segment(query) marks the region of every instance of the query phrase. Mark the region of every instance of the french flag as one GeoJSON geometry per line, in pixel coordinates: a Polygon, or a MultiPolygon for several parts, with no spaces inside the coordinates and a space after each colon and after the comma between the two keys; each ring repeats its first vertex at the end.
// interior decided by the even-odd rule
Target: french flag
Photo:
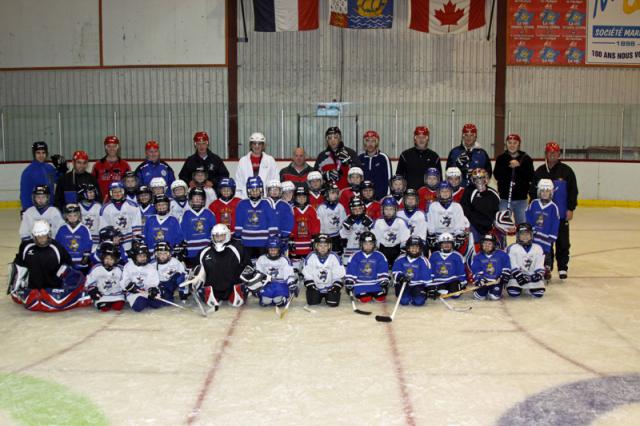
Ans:
{"type": "Polygon", "coordinates": [[[319,28],[319,0],[254,0],[255,30],[257,32],[305,31],[310,30],[315,30],[319,28]]]}

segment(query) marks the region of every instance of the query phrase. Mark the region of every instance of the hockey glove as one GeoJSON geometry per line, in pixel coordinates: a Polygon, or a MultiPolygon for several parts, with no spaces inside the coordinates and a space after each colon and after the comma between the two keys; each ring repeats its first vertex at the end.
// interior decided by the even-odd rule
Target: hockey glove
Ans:
{"type": "Polygon", "coordinates": [[[428,286],[430,287],[426,288],[426,297],[431,299],[436,300],[438,297],[439,299],[440,294],[437,290],[436,286],[428,286]]]}
{"type": "Polygon", "coordinates": [[[291,296],[292,295],[296,297],[298,297],[299,293],[299,288],[296,280],[288,284],[289,288],[289,292],[291,296]]]}
{"type": "Polygon", "coordinates": [[[62,174],[66,173],[68,169],[67,164],[65,159],[62,155],[56,154],[51,157],[51,159],[52,163],[58,172],[62,174]]]}
{"type": "Polygon", "coordinates": [[[501,285],[505,285],[507,284],[511,277],[509,273],[507,272],[503,272],[500,276],[499,280],[501,285]]]}
{"type": "Polygon", "coordinates": [[[461,247],[463,247],[467,238],[465,234],[459,234],[455,236],[454,248],[457,250],[458,249],[461,247]]]}
{"type": "Polygon", "coordinates": [[[526,284],[530,281],[530,277],[526,274],[525,274],[520,271],[518,271],[514,273],[514,277],[519,285],[522,286],[526,284]]]}
{"type": "Polygon", "coordinates": [[[365,215],[362,220],[362,225],[369,229],[373,226],[373,222],[372,219],[365,215]]]}
{"type": "Polygon", "coordinates": [[[356,217],[353,215],[349,215],[345,220],[343,223],[343,227],[347,230],[350,230],[355,223],[356,221],[356,217]]]}
{"type": "Polygon", "coordinates": [[[129,293],[135,294],[139,292],[139,290],[136,283],[134,282],[129,282],[125,287],[125,291],[129,293]]]}
{"type": "Polygon", "coordinates": [[[305,287],[313,290],[317,290],[317,286],[315,285],[314,281],[310,280],[305,280],[304,283],[305,287]]]}
{"type": "Polygon", "coordinates": [[[89,295],[92,300],[95,301],[99,300],[102,296],[102,295],[96,286],[95,288],[91,288],[88,292],[89,295]]]}
{"type": "Polygon", "coordinates": [[[432,249],[436,247],[437,240],[437,236],[434,234],[428,234],[427,237],[427,244],[430,249],[432,249]]]}
{"type": "Polygon", "coordinates": [[[346,290],[347,294],[351,294],[355,285],[355,281],[351,279],[345,279],[344,282],[344,286],[346,290]]]}
{"type": "Polygon", "coordinates": [[[295,253],[296,246],[295,241],[289,241],[288,244],[288,250],[290,255],[294,253],[295,253]]]}
{"type": "Polygon", "coordinates": [[[336,182],[339,180],[340,176],[340,175],[339,171],[334,169],[335,170],[330,170],[325,172],[324,175],[325,180],[328,182],[328,181],[332,181],[336,182]]]}
{"type": "Polygon", "coordinates": [[[338,159],[343,165],[348,166],[352,163],[352,160],[350,154],[344,147],[337,151],[336,156],[338,159]]]}
{"type": "Polygon", "coordinates": [[[531,282],[535,282],[542,281],[543,279],[543,275],[540,273],[537,272],[531,275],[530,276],[530,280],[531,282]]]}
{"type": "Polygon", "coordinates": [[[331,293],[340,293],[341,290],[343,285],[342,284],[340,281],[335,281],[328,291],[331,293]]]}
{"type": "Polygon", "coordinates": [[[147,290],[148,295],[148,299],[151,300],[155,300],[159,295],[159,289],[156,287],[152,287],[147,290]]]}
{"type": "Polygon", "coordinates": [[[383,279],[380,283],[381,288],[382,286],[382,292],[383,290],[384,294],[387,294],[390,283],[391,282],[387,279],[383,279]]]}
{"type": "Polygon", "coordinates": [[[179,262],[183,262],[186,260],[187,256],[187,246],[186,242],[183,241],[175,246],[173,249],[173,255],[179,262]]]}

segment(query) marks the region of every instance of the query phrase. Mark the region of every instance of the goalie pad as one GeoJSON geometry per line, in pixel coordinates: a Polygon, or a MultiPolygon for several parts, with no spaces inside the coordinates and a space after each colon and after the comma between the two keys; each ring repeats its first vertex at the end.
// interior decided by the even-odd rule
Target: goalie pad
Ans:
{"type": "Polygon", "coordinates": [[[233,287],[233,289],[229,298],[229,303],[234,307],[240,307],[245,303],[246,295],[245,289],[244,289],[242,284],[238,284],[233,287]]]}
{"type": "Polygon", "coordinates": [[[85,294],[82,287],[78,287],[74,289],[66,289],[62,288],[56,289],[35,289],[23,288],[10,295],[15,303],[23,305],[25,309],[32,311],[49,312],[57,312],[79,307],[91,306],[91,300],[89,296],[85,294]]]}
{"type": "Polygon", "coordinates": [[[7,294],[14,294],[19,290],[28,287],[28,269],[25,267],[17,265],[13,262],[8,264],[8,278],[9,276],[7,294]]]}

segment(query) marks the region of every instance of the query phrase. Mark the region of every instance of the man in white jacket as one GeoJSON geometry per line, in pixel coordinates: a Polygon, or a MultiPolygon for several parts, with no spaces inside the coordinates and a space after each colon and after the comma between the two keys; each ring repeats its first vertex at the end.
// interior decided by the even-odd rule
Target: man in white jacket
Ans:
{"type": "Polygon", "coordinates": [[[274,158],[270,155],[264,152],[266,138],[263,133],[255,132],[249,137],[250,152],[241,158],[238,163],[236,174],[236,196],[242,198],[247,198],[245,185],[248,178],[259,175],[263,182],[269,182],[272,180],[279,180],[279,170],[274,158]]]}

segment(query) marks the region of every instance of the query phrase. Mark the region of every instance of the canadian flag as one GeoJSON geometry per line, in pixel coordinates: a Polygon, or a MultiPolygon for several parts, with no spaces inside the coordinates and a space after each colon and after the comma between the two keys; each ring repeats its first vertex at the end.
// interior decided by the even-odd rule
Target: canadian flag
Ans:
{"type": "Polygon", "coordinates": [[[439,34],[460,33],[476,29],[485,26],[485,0],[410,0],[409,17],[409,28],[418,31],[439,34]]]}

